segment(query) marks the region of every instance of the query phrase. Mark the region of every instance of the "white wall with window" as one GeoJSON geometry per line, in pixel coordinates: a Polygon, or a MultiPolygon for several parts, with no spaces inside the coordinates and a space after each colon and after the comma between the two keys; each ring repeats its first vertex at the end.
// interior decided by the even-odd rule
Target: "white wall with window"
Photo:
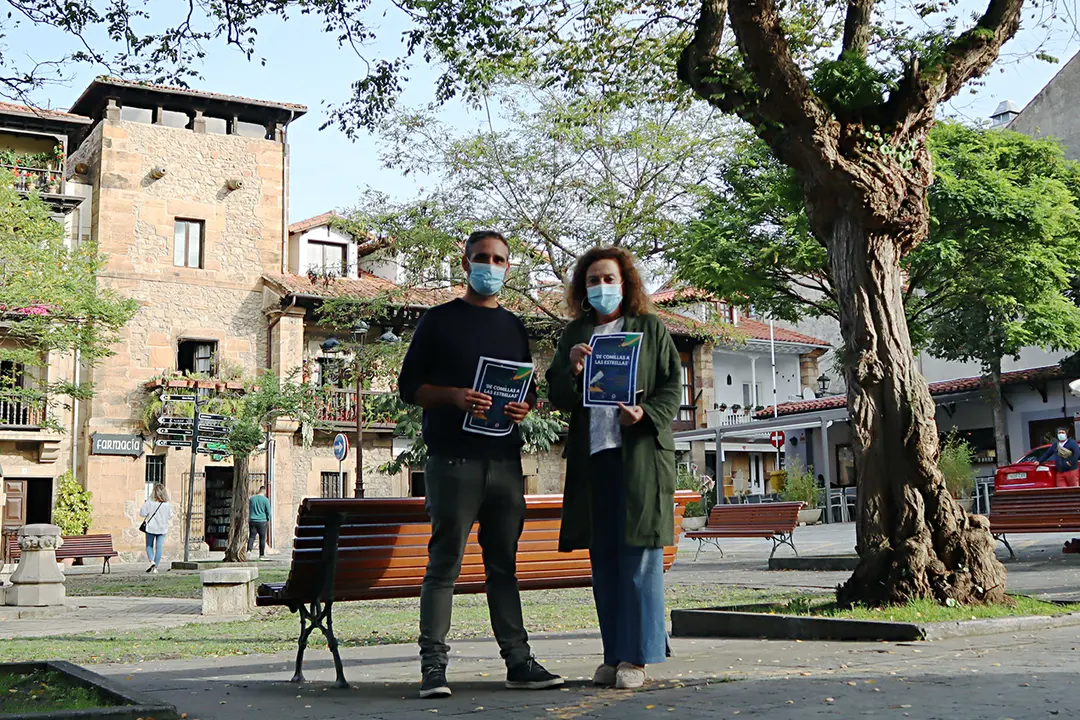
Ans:
{"type": "MultiPolygon", "coordinates": [[[[743,407],[768,406],[772,404],[772,375],[771,358],[767,348],[763,351],[745,351],[715,350],[713,355],[714,371],[714,404],[730,406],[737,404],[743,407]]],[[[777,395],[780,403],[786,402],[801,396],[799,355],[778,353],[776,357],[777,395]]]]}
{"type": "MultiPolygon", "coordinates": [[[[357,244],[351,236],[334,229],[328,223],[289,235],[289,273],[305,275],[311,270],[321,274],[330,273],[340,277],[357,278],[357,244]]],[[[372,257],[361,258],[358,265],[363,271],[394,282],[399,280],[399,263],[383,251],[372,257]]]]}

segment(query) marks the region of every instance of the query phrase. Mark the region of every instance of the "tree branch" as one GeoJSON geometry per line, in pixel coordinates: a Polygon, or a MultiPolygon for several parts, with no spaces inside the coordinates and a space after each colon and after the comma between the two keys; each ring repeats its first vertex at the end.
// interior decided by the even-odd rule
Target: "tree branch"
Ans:
{"type": "Polygon", "coordinates": [[[855,55],[860,58],[866,58],[871,37],[871,18],[874,0],[848,0],[848,6],[845,21],[841,58],[845,55],[855,55]]]}
{"type": "Polygon", "coordinates": [[[990,0],[987,8],[975,25],[951,41],[941,53],[941,59],[922,68],[917,57],[907,64],[904,77],[885,105],[886,117],[891,124],[907,129],[917,124],[928,124],[932,121],[936,105],[953,97],[968,81],[985,73],[997,58],[1001,48],[1019,29],[1023,0],[990,0]]]}

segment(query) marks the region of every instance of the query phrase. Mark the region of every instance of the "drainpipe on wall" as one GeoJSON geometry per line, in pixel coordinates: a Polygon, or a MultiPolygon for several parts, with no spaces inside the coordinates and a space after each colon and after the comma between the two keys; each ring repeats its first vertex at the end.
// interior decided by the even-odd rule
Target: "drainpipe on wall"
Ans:
{"type": "MultiPolygon", "coordinates": [[[[270,502],[271,510],[267,531],[269,545],[274,548],[274,514],[275,510],[274,495],[275,465],[274,459],[275,453],[275,443],[270,429],[266,436],[266,477],[267,497],[270,502]]],[[[269,370],[272,365],[272,332],[284,314],[296,304],[297,298],[294,294],[289,304],[284,307],[280,313],[269,321],[268,325],[266,365],[269,370]]]]}
{"type": "MultiPolygon", "coordinates": [[[[79,400],[75,396],[72,403],[72,419],[71,440],[72,444],[71,471],[74,479],[78,482],[78,462],[79,440],[79,400]]],[[[80,354],[77,347],[74,354],[73,383],[77,388],[79,386],[80,368],[80,354]]]]}

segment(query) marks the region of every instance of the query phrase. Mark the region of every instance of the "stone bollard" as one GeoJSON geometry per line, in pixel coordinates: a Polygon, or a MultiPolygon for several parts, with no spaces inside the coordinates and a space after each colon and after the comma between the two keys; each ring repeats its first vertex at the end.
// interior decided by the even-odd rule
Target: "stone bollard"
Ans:
{"type": "Polygon", "coordinates": [[[56,551],[63,543],[58,526],[49,524],[32,524],[21,527],[18,532],[18,542],[22,553],[17,568],[10,578],[11,586],[6,589],[5,604],[11,606],[50,606],[63,605],[65,596],[65,576],[57,566],[56,551]]]}
{"type": "Polygon", "coordinates": [[[250,567],[228,567],[205,570],[200,573],[202,585],[202,616],[232,616],[249,615],[254,612],[258,572],[258,568],[250,567]]]}

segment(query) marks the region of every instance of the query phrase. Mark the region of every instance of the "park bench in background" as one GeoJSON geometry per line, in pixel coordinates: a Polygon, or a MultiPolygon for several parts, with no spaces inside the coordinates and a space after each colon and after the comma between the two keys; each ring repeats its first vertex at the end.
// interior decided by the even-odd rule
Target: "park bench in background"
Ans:
{"type": "MultiPolygon", "coordinates": [[[[286,582],[260,585],[256,598],[258,606],[285,606],[300,615],[301,627],[293,682],[303,682],[302,663],[309,636],[317,628],[325,635],[335,663],[337,686],[346,686],[338,645],[332,629],[333,603],[381,598],[418,597],[427,563],[431,525],[422,498],[372,498],[368,499],[305,499],[299,507],[291,567],[286,582]]],[[[517,554],[517,573],[521,590],[585,587],[592,585],[588,551],[557,552],[562,502],[561,494],[526,497],[526,518],[517,554]]],[[[469,537],[455,594],[484,592],[485,577],[482,557],[475,528],[469,537]]],[[[687,490],[676,493],[675,521],[676,532],[675,545],[664,548],[664,570],[669,569],[675,558],[685,505],[700,496],[687,490]]]]}
{"type": "Polygon", "coordinates": [[[1007,533],[1041,533],[1080,532],[1080,488],[1064,487],[1017,490],[1004,490],[996,492],[991,498],[989,520],[992,535],[1006,546],[1012,558],[1016,554],[1007,539],[1007,533]]]}
{"type": "MultiPolygon", "coordinates": [[[[90,535],[62,536],[63,543],[56,551],[56,560],[61,561],[67,559],[102,558],[103,562],[102,574],[111,572],[110,559],[119,556],[113,546],[111,534],[91,534],[90,535]]],[[[9,538],[6,549],[8,562],[17,563],[21,555],[21,550],[15,538],[9,538]]]]}
{"type": "Polygon", "coordinates": [[[777,502],[773,503],[736,505],[716,505],[711,510],[705,527],[700,530],[686,532],[687,537],[699,541],[695,561],[705,543],[712,544],[723,553],[718,541],[722,538],[761,538],[772,539],[773,545],[770,560],[781,545],[788,545],[798,555],[793,542],[793,532],[798,523],[798,512],[806,505],[801,502],[777,502]]]}

